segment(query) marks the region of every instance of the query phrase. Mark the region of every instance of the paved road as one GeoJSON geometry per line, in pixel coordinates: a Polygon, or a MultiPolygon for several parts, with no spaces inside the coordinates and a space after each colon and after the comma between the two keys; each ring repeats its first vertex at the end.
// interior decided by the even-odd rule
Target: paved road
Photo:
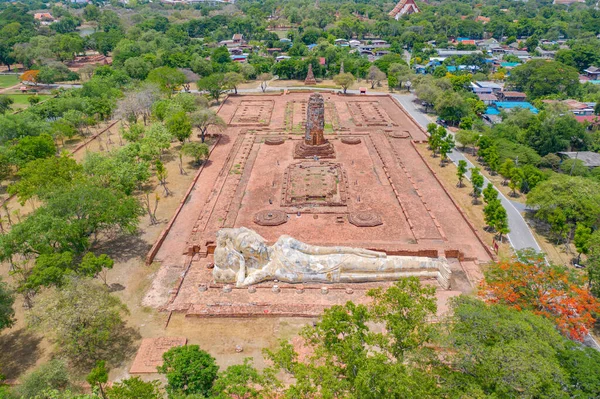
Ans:
{"type": "MultiPolygon", "coordinates": [[[[509,240],[514,249],[518,250],[528,248],[532,248],[541,253],[541,249],[521,213],[525,210],[524,205],[510,200],[498,190],[500,199],[508,214],[509,227],[511,231],[508,235],[509,240]]],[[[430,121],[424,113],[419,110],[414,102],[415,96],[411,94],[392,94],[410,115],[420,124],[425,128],[430,121]]],[[[458,151],[453,151],[448,157],[457,165],[459,160],[465,160],[469,168],[476,167],[458,151]]],[[[484,176],[484,187],[490,182],[484,176]]],[[[470,171],[466,176],[470,179],[470,171]]]]}

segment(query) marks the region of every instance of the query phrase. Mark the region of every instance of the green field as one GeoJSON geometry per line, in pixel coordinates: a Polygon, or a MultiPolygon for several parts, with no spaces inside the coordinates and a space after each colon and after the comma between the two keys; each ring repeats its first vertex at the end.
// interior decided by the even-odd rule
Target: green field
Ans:
{"type": "MultiPolygon", "coordinates": [[[[28,101],[28,98],[32,95],[30,94],[8,94],[7,96],[13,99],[14,103],[13,102],[12,108],[16,110],[19,109],[26,108],[30,105],[28,101]]],[[[40,99],[40,101],[43,101],[53,96],[49,95],[37,95],[40,99]]]]}
{"type": "Polygon", "coordinates": [[[19,83],[20,81],[19,76],[17,75],[0,75],[0,89],[10,87],[15,85],[19,83]]]}

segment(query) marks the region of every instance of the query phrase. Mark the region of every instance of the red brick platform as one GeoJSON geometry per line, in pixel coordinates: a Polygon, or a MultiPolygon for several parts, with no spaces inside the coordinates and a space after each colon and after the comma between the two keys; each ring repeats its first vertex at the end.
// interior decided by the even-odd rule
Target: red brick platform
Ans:
{"type": "Polygon", "coordinates": [[[284,233],[313,245],[344,245],[383,251],[391,255],[444,256],[451,259],[453,274],[452,292],[468,292],[479,279],[478,264],[490,261],[490,256],[452,200],[412,145],[412,141],[424,141],[428,137],[389,96],[348,96],[325,94],[325,137],[335,149],[335,158],[321,161],[335,165],[336,173],[300,173],[291,180],[288,173],[304,160],[294,159],[294,147],[303,140],[306,106],[310,93],[292,93],[284,95],[238,96],[228,98],[218,113],[231,124],[213,151],[191,195],[156,258],[168,268],[183,267],[182,255],[194,255],[191,265],[185,274],[180,288],[164,308],[170,310],[187,312],[190,316],[248,317],[261,315],[312,316],[321,312],[323,307],[351,300],[361,302],[368,287],[354,287],[353,295],[345,294],[346,287],[333,284],[326,295],[320,292],[321,286],[307,287],[302,295],[281,285],[278,294],[272,291],[272,284],[260,284],[255,293],[234,289],[227,294],[213,284],[211,274],[206,265],[211,262],[216,232],[221,228],[244,226],[255,230],[272,244],[284,233]],[[282,222],[257,224],[256,220],[274,218],[275,213],[282,222]],[[199,292],[199,286],[209,286],[207,291],[199,292]],[[282,138],[271,145],[273,138],[282,138]]]}

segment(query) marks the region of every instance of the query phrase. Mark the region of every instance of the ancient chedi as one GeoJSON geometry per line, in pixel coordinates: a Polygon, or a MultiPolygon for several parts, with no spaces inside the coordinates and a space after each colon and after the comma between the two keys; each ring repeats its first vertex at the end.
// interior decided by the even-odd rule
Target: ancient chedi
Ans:
{"type": "Polygon", "coordinates": [[[316,85],[317,82],[316,82],[312,68],[312,64],[309,64],[308,68],[308,72],[304,83],[306,85],[316,85]]]}
{"type": "Polygon", "coordinates": [[[306,130],[304,140],[296,145],[294,151],[294,158],[299,159],[304,159],[317,157],[320,158],[335,158],[334,145],[324,138],[324,100],[322,94],[314,93],[310,96],[307,107],[306,130]]]}

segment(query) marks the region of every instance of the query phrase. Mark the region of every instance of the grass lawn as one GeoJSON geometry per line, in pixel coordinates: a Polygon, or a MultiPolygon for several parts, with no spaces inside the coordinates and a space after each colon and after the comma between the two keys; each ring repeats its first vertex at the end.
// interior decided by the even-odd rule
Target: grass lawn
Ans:
{"type": "Polygon", "coordinates": [[[0,88],[4,88],[11,87],[19,83],[20,82],[19,75],[0,75],[0,88]]]}
{"type": "MultiPolygon", "coordinates": [[[[14,102],[12,106],[12,108],[16,110],[29,107],[30,103],[29,105],[28,98],[33,95],[31,94],[9,94],[8,97],[12,98],[14,102]]],[[[40,101],[43,101],[53,96],[49,95],[38,95],[40,94],[36,95],[40,98],[40,101]]]]}

